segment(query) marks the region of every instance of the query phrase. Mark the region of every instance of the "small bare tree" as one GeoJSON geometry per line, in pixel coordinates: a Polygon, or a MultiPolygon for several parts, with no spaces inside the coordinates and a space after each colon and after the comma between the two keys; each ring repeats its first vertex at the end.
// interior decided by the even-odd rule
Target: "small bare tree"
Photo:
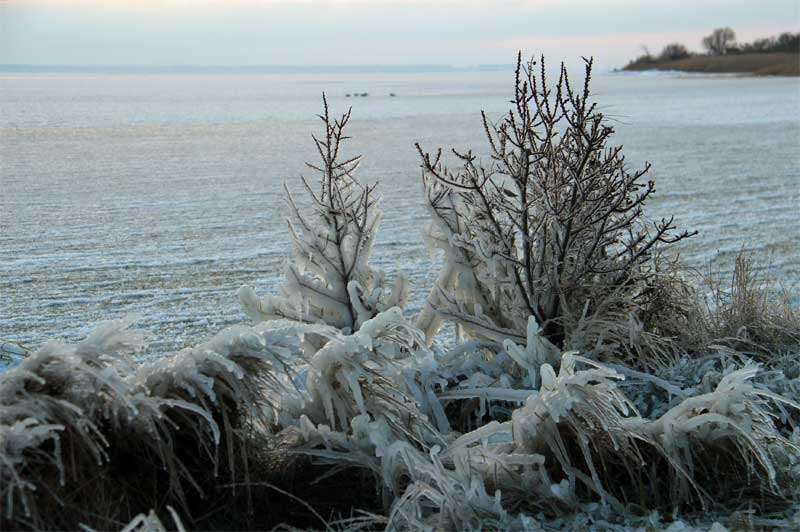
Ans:
{"type": "Polygon", "coordinates": [[[239,291],[239,298],[247,314],[256,321],[282,318],[311,323],[325,323],[350,332],[357,330],[364,322],[390,307],[404,305],[407,298],[407,286],[403,277],[399,276],[392,291],[387,293],[383,273],[369,268],[368,261],[381,217],[375,192],[375,185],[361,185],[354,175],[362,156],[342,157],[340,151],[342,143],[349,138],[344,134],[352,113],[350,109],[337,120],[330,116],[327,99],[323,93],[324,114],[319,116],[325,127],[324,137],[312,136],[321,160],[315,164],[305,164],[320,175],[318,191],[303,177],[302,182],[312,205],[310,215],[302,212],[286,186],[287,203],[290,210],[289,229],[294,248],[294,261],[288,265],[281,296],[269,296],[260,300],[250,288],[244,287],[239,291]]]}
{"type": "Polygon", "coordinates": [[[704,48],[708,50],[711,55],[724,55],[730,47],[735,43],[735,31],[729,27],[724,28],[717,28],[709,35],[702,39],[702,44],[704,48]]]}
{"type": "Polygon", "coordinates": [[[539,334],[560,348],[583,348],[598,338],[588,333],[587,323],[628,322],[638,306],[642,305],[659,272],[660,247],[688,237],[689,233],[674,233],[673,218],[652,222],[645,218],[642,207],[656,189],[653,181],[642,181],[650,167],[629,171],[619,147],[608,146],[613,130],[590,98],[592,60],[585,60],[585,81],[577,92],[563,64],[555,87],[549,87],[544,61],[523,63],[521,54],[517,60],[515,91],[511,110],[497,124],[481,113],[492,160],[483,165],[472,152],[452,151],[461,164],[455,171],[443,166],[441,149],[432,155],[416,145],[422,160],[423,176],[433,220],[428,240],[445,251],[445,266],[417,323],[431,340],[442,320],[454,320],[470,336],[502,342],[505,338],[524,344],[530,339],[529,318],[533,317],[542,330],[539,334]]]}

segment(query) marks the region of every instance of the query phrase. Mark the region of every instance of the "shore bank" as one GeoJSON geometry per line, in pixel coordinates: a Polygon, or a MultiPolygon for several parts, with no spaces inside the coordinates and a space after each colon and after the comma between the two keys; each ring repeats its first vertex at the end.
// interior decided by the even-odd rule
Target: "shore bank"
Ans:
{"type": "Polygon", "coordinates": [[[701,73],[735,73],[750,74],[760,76],[800,76],[800,55],[789,53],[771,53],[767,54],[743,54],[715,56],[703,55],[694,56],[683,59],[668,61],[655,61],[651,63],[630,64],[624,67],[622,71],[670,70],[701,73]]]}

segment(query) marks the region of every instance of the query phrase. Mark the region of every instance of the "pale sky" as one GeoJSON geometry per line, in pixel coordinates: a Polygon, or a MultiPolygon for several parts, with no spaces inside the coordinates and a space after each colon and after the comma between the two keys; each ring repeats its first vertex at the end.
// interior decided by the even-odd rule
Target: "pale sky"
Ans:
{"type": "Polygon", "coordinates": [[[435,64],[464,65],[513,62],[519,48],[527,54],[544,53],[555,60],[594,55],[600,68],[620,66],[639,53],[643,43],[656,53],[666,42],[682,42],[691,50],[700,50],[700,39],[715,27],[732,26],[741,42],[786,31],[800,31],[800,0],[636,0],[297,0],[0,0],[0,64],[79,65],[296,65],[435,64]]]}

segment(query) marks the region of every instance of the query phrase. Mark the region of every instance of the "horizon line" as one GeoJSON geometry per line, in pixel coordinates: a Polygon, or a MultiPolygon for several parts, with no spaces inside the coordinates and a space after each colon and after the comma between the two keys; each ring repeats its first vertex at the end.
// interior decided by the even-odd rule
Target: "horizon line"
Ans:
{"type": "Polygon", "coordinates": [[[131,72],[189,73],[194,72],[229,72],[233,73],[250,72],[276,73],[375,72],[403,72],[416,71],[420,72],[471,71],[491,71],[513,69],[514,65],[510,63],[491,63],[467,65],[442,64],[434,63],[378,64],[330,65],[260,64],[256,65],[176,64],[144,65],[127,64],[105,65],[52,64],[12,63],[0,63],[0,72],[48,72],[52,73],[131,72]]]}

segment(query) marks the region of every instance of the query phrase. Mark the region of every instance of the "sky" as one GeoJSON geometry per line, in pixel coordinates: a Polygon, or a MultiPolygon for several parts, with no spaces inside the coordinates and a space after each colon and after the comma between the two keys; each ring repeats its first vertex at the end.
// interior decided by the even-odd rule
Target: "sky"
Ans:
{"type": "Polygon", "coordinates": [[[419,0],[0,0],[0,64],[115,66],[120,65],[376,65],[442,64],[458,66],[513,63],[517,51],[568,60],[593,55],[601,68],[613,68],[640,54],[642,44],[657,52],[668,42],[682,42],[691,50],[700,50],[700,39],[715,27],[731,26],[741,42],[786,31],[800,31],[800,0],[781,0],[419,0]]]}

